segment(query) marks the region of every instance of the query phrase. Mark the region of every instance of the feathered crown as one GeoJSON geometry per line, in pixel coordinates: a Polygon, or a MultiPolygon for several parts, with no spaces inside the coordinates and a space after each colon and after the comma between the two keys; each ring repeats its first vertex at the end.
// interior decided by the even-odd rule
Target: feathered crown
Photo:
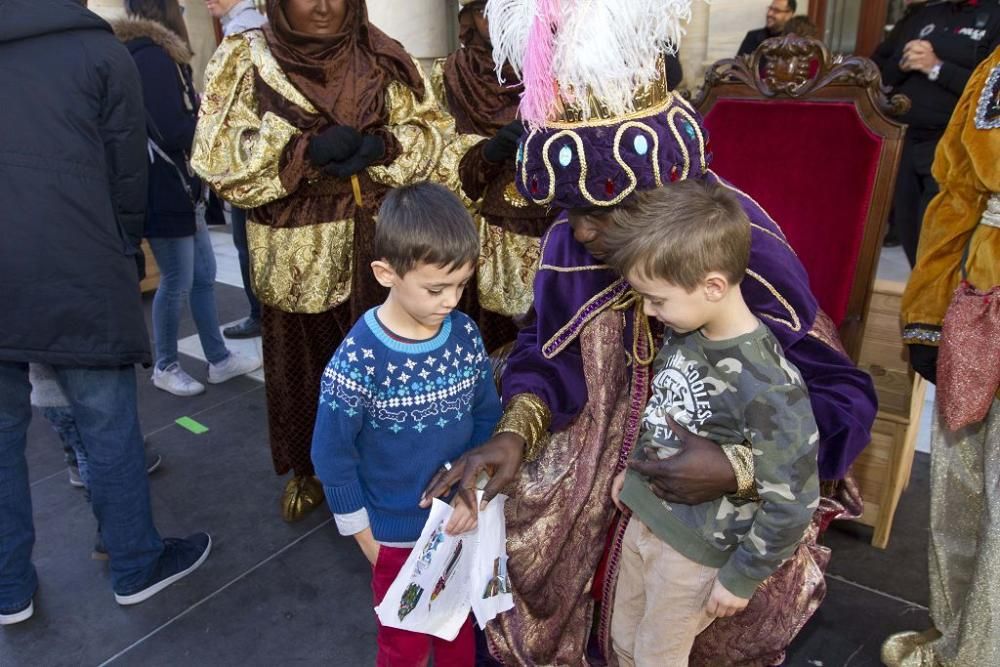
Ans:
{"type": "Polygon", "coordinates": [[[555,122],[617,117],[641,111],[664,101],[667,91],[662,59],[664,53],[675,53],[685,31],[682,25],[690,20],[692,0],[488,0],[486,7],[498,76],[504,63],[509,63],[520,76],[525,88],[519,114],[532,128],[555,122]]]}
{"type": "Polygon", "coordinates": [[[655,188],[676,180],[699,177],[706,172],[711,157],[701,117],[685,100],[667,89],[663,56],[676,51],[684,31],[682,24],[690,19],[692,0],[487,0],[486,9],[497,70],[509,62],[521,76],[524,86],[519,113],[529,127],[517,153],[515,182],[521,194],[536,204],[561,208],[606,207],[618,205],[636,191],[655,188]]]}

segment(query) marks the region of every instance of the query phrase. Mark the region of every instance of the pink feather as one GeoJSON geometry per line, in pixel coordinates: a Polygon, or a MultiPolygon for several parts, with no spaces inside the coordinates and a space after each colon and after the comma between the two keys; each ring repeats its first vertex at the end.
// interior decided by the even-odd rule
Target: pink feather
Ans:
{"type": "Polygon", "coordinates": [[[558,101],[557,84],[553,75],[554,39],[560,17],[559,0],[538,0],[528,39],[523,68],[524,91],[520,105],[521,118],[534,128],[545,124],[557,106],[558,101]]]}

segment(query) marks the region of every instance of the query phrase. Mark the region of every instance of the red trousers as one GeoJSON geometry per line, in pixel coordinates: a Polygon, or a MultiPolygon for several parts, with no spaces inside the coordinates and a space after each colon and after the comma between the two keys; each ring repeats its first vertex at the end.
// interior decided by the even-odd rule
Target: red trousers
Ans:
{"type": "MultiPolygon", "coordinates": [[[[465,622],[454,641],[446,641],[433,636],[384,626],[376,620],[378,626],[376,667],[426,667],[433,649],[435,667],[471,667],[475,661],[475,640],[470,617],[465,622]]],[[[410,549],[381,546],[373,569],[372,586],[375,607],[380,603],[410,554],[410,549]]]]}

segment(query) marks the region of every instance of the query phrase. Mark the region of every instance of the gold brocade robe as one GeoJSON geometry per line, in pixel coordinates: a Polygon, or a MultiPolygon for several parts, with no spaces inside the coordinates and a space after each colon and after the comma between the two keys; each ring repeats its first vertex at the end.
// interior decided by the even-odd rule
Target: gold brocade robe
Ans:
{"type": "Polygon", "coordinates": [[[253,288],[263,304],[289,313],[314,313],[325,312],[349,299],[357,273],[368,272],[367,266],[355,266],[355,244],[360,242],[358,225],[370,225],[385,193],[391,188],[427,179],[449,182],[454,176],[454,164],[450,170],[445,149],[453,134],[453,122],[441,109],[427,81],[422,101],[407,86],[395,81],[387,86],[388,129],[398,142],[400,151],[389,165],[371,166],[357,176],[358,193],[350,181],[329,176],[306,164],[291,168],[288,162],[305,161],[302,131],[296,126],[316,116],[317,110],[287,78],[271,54],[262,31],[253,30],[225,39],[208,65],[191,166],[228,202],[252,210],[247,225],[253,288]]]}

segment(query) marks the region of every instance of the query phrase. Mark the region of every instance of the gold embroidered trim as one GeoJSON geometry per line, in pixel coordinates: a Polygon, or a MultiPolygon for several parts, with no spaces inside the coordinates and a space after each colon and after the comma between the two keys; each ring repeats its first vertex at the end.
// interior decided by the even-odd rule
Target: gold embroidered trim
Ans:
{"type": "Polygon", "coordinates": [[[751,448],[742,444],[723,444],[721,447],[732,467],[737,480],[737,492],[734,497],[744,500],[753,501],[759,499],[755,478],[755,465],[751,448]]]}
{"type": "Polygon", "coordinates": [[[672,119],[680,109],[674,109],[668,116],[668,121],[667,125],[669,129],[674,137],[676,143],[682,154],[684,162],[682,171],[679,177],[682,180],[686,179],[690,171],[690,155],[686,144],[680,132],[676,127],[672,119]]]}
{"type": "Polygon", "coordinates": [[[770,292],[788,312],[791,319],[786,320],[766,314],[761,313],[761,316],[785,325],[789,327],[792,331],[797,332],[801,330],[801,321],[789,302],[776,290],[773,285],[758,274],[752,270],[748,269],[746,274],[756,280],[770,292]]]}
{"type": "MultiPolygon", "coordinates": [[[[567,336],[565,340],[550,352],[545,352],[554,342],[573,328],[579,329],[607,308],[594,308],[592,312],[583,315],[592,305],[604,298],[624,284],[624,278],[620,278],[583,304],[564,326],[557,331],[543,346],[543,356],[548,359],[554,358],[574,341],[576,336],[567,336]]],[[[613,305],[609,302],[607,306],[613,305]]]]}
{"type": "Polygon", "coordinates": [[[513,233],[498,226],[490,225],[480,215],[478,219],[481,245],[477,277],[479,300],[481,306],[489,311],[509,316],[524,315],[530,308],[533,301],[533,281],[539,263],[540,238],[513,233]]]}
{"type": "Polygon", "coordinates": [[[645,123],[631,121],[625,123],[621,126],[616,134],[614,149],[615,155],[619,162],[624,164],[620,152],[620,145],[621,139],[625,131],[631,128],[637,128],[646,132],[651,137],[653,146],[651,160],[655,182],[658,188],[663,186],[661,175],[659,159],[659,151],[660,149],[659,136],[654,129],[645,123]]]}
{"type": "Polygon", "coordinates": [[[247,221],[247,242],[250,255],[254,291],[260,302],[288,313],[317,313],[324,312],[345,301],[350,294],[352,288],[354,219],[346,219],[337,221],[292,228],[275,228],[251,221],[247,221]]]}
{"type": "Polygon", "coordinates": [[[541,398],[531,393],[521,393],[512,397],[508,403],[494,433],[512,433],[524,439],[526,443],[523,460],[527,462],[536,461],[541,455],[550,438],[549,429],[551,422],[551,411],[541,398]]]}
{"type": "MultiPolygon", "coordinates": [[[[539,266],[539,270],[548,270],[560,273],[572,273],[596,270],[606,270],[611,268],[609,265],[603,264],[584,266],[568,267],[562,267],[543,263],[539,266]]],[[[540,258],[544,257],[550,237],[551,230],[558,225],[568,224],[567,219],[561,219],[552,223],[547,233],[543,236],[540,251],[540,258]]]]}

